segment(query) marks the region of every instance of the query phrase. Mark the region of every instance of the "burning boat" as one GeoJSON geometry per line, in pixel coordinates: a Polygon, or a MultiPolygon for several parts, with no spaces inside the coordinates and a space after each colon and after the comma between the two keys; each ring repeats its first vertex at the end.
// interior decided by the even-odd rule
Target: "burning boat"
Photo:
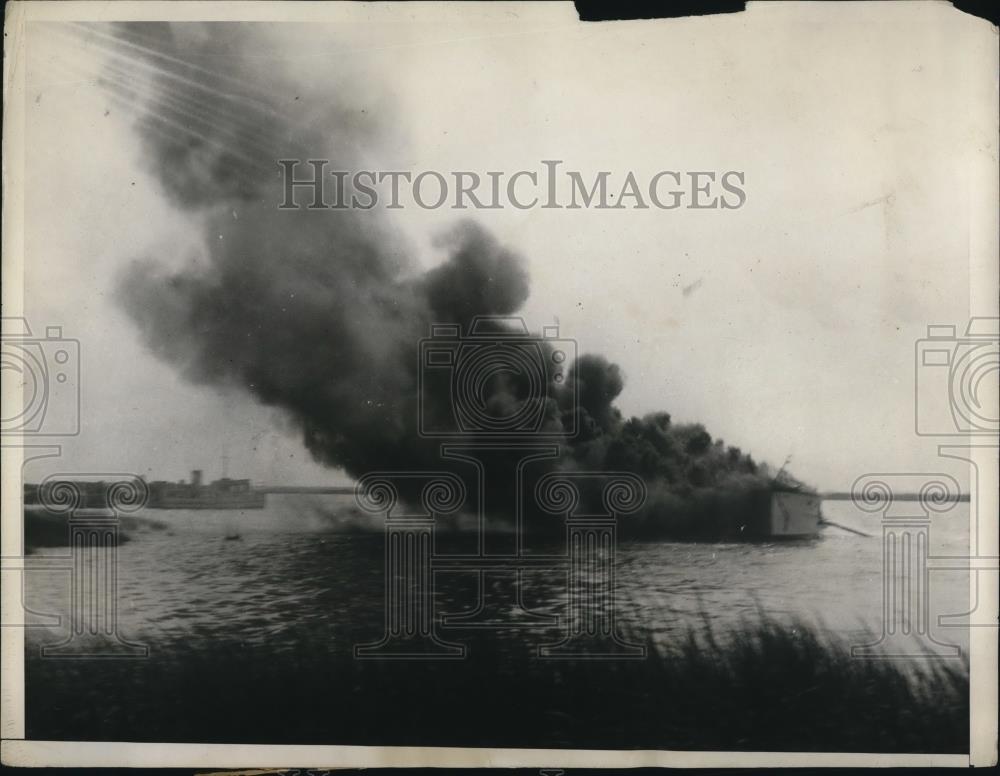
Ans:
{"type": "Polygon", "coordinates": [[[738,482],[722,483],[654,496],[643,516],[631,525],[622,524],[623,534],[647,540],[667,540],[705,542],[741,542],[795,540],[816,538],[825,522],[821,514],[821,496],[817,491],[787,475],[780,473],[775,477],[757,476],[738,482]]]}
{"type": "Polygon", "coordinates": [[[821,498],[819,494],[801,484],[775,481],[770,488],[762,489],[753,495],[754,500],[749,518],[746,523],[739,525],[740,531],[746,534],[746,539],[798,539],[818,536],[822,522],[821,513],[821,498]]]}

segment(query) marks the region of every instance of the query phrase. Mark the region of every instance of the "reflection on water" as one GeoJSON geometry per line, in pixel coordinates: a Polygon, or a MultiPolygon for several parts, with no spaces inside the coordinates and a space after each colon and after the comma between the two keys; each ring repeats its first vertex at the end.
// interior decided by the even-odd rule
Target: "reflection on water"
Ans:
{"type": "MultiPolygon", "coordinates": [[[[139,517],[150,521],[119,549],[119,629],[125,637],[147,643],[152,650],[181,642],[194,646],[223,638],[263,644],[278,652],[292,647],[303,634],[328,641],[331,652],[349,653],[354,644],[378,640],[383,633],[383,541],[380,533],[332,533],[349,511],[350,498],[303,496],[270,496],[267,509],[243,512],[171,511],[152,510],[139,517]]],[[[721,631],[764,613],[779,619],[799,617],[860,644],[870,640],[864,633],[882,631],[881,527],[877,518],[857,512],[850,502],[824,502],[827,518],[872,534],[871,539],[827,527],[821,539],[807,542],[744,544],[623,543],[618,550],[618,620],[627,639],[640,642],[648,636],[665,645],[707,620],[721,631]]],[[[967,647],[965,630],[937,626],[937,615],[966,612],[969,586],[966,572],[931,572],[932,629],[938,640],[967,647]]],[[[523,574],[524,603],[533,613],[564,614],[566,571],[531,570],[523,574]]],[[[475,572],[451,570],[436,573],[437,614],[460,614],[474,608],[478,592],[475,572]]],[[[931,554],[957,556],[968,552],[967,503],[932,519],[931,554]]],[[[69,573],[30,573],[26,600],[34,611],[66,614],[69,600],[69,573]]],[[[512,644],[552,641],[552,635],[514,629],[493,635],[512,644]]],[[[29,646],[61,640],[61,635],[42,629],[28,629],[29,646]]],[[[487,595],[503,584],[502,576],[486,576],[487,595]]],[[[453,551],[454,540],[439,536],[438,552],[453,551]]],[[[52,547],[38,554],[58,555],[67,551],[52,547]]],[[[561,552],[561,548],[534,548],[534,551],[561,552]]]]}

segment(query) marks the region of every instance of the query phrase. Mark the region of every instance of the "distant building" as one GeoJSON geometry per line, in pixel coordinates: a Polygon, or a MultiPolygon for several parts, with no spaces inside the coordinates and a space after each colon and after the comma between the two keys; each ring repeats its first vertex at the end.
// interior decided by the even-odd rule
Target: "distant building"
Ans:
{"type": "Polygon", "coordinates": [[[266,495],[253,487],[250,479],[233,479],[225,477],[203,485],[203,470],[192,470],[190,484],[182,480],[177,483],[165,481],[154,481],[149,484],[150,497],[149,508],[174,509],[260,509],[266,504],[266,495]]]}

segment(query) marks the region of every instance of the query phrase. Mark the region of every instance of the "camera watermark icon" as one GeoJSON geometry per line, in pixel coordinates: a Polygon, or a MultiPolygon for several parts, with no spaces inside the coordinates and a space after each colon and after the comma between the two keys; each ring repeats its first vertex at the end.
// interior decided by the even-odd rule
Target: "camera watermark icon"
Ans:
{"type": "Polygon", "coordinates": [[[127,474],[85,475],[76,473],[50,475],[39,486],[32,500],[50,515],[66,515],[70,555],[47,556],[38,559],[50,564],[48,571],[70,571],[68,634],[60,643],[42,645],[41,654],[43,658],[97,659],[146,658],[150,652],[148,646],[130,641],[120,633],[118,619],[118,564],[117,551],[120,535],[120,514],[137,512],[145,506],[148,496],[145,482],[139,477],[127,474]]]}
{"type": "Polygon", "coordinates": [[[577,388],[569,373],[577,354],[576,341],[560,337],[557,327],[545,327],[540,336],[530,334],[521,317],[476,316],[464,333],[458,324],[433,324],[430,336],[419,341],[418,432],[424,438],[441,439],[441,460],[469,467],[474,476],[463,479],[447,472],[380,472],[361,478],[355,491],[360,508],[385,517],[385,635],[380,642],[356,646],[356,658],[405,659],[446,659],[466,656],[466,647],[442,640],[439,628],[511,630],[517,628],[564,627],[564,639],[537,647],[539,658],[614,659],[645,656],[644,647],[628,643],[619,633],[615,609],[616,523],[619,516],[640,508],[645,499],[645,485],[634,475],[617,472],[557,472],[551,471],[561,452],[555,441],[577,435],[577,388]],[[560,513],[567,524],[567,550],[562,554],[528,553],[524,541],[528,498],[538,500],[531,513],[560,513]],[[567,584],[566,616],[532,612],[524,601],[524,576],[528,572],[561,575],[567,584]],[[436,552],[435,519],[448,512],[464,511],[477,519],[477,547],[469,555],[436,552]],[[469,610],[438,616],[434,613],[435,571],[471,574],[477,583],[476,602],[469,610]],[[601,488],[603,506],[594,513],[577,511],[582,486],[591,493],[601,488]],[[513,534],[492,532],[491,516],[499,513],[513,521],[513,534]],[[449,498],[430,498],[447,484],[449,498]],[[406,490],[409,507],[400,503],[403,486],[406,490]],[[422,488],[413,488],[414,478],[426,480],[422,488]]]}
{"type": "Polygon", "coordinates": [[[997,627],[995,614],[980,606],[984,584],[995,588],[1000,559],[997,554],[995,526],[983,519],[983,501],[988,493],[995,494],[1000,446],[1000,317],[971,317],[962,336],[953,325],[928,325],[928,336],[915,344],[915,431],[920,436],[952,437],[951,441],[938,447],[939,457],[958,460],[969,466],[973,481],[970,494],[970,547],[968,556],[936,559],[935,566],[949,564],[952,568],[972,574],[972,599],[969,612],[941,616],[941,624],[950,627],[997,627]]]}
{"type": "Polygon", "coordinates": [[[465,333],[458,324],[432,324],[430,337],[419,341],[419,362],[418,431],[421,436],[433,438],[570,438],[576,435],[577,388],[568,378],[568,371],[577,356],[576,341],[559,337],[558,326],[544,326],[541,336],[530,334],[523,319],[518,317],[476,316],[465,333]]]}
{"type": "Polygon", "coordinates": [[[80,349],[78,340],[64,338],[60,326],[46,327],[44,336],[34,336],[26,318],[3,318],[0,342],[0,367],[4,384],[18,386],[13,390],[6,389],[0,426],[3,435],[41,437],[78,435],[80,430],[80,349]]]}
{"type": "Polygon", "coordinates": [[[940,641],[933,635],[931,626],[930,570],[960,568],[950,564],[953,558],[943,558],[944,563],[939,566],[930,551],[931,515],[951,511],[959,501],[960,493],[958,482],[948,474],[885,473],[865,475],[857,479],[852,487],[852,499],[855,506],[864,512],[882,515],[882,633],[874,643],[851,646],[852,656],[873,659],[924,658],[957,658],[962,655],[958,646],[940,641]]]}
{"type": "Polygon", "coordinates": [[[954,325],[928,325],[927,337],[916,342],[915,375],[915,429],[919,436],[966,436],[997,435],[1000,431],[1000,394],[997,389],[1000,372],[1000,318],[975,317],[970,319],[964,335],[959,336],[954,325]]]}

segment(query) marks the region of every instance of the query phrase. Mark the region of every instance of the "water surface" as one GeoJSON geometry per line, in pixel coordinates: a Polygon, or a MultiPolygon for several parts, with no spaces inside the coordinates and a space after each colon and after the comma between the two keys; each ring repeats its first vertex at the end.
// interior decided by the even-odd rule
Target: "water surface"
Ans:
{"type": "MultiPolygon", "coordinates": [[[[152,648],[182,641],[191,647],[224,638],[265,644],[279,651],[303,637],[327,639],[333,652],[350,651],[354,644],[380,638],[384,622],[383,539],[379,533],[337,533],[353,502],[349,496],[270,495],[266,509],[245,511],[149,510],[139,515],[141,526],[118,551],[118,615],[121,634],[152,648]]],[[[816,540],[749,544],[711,544],[660,542],[621,542],[617,556],[617,614],[622,631],[633,641],[649,637],[666,645],[708,622],[722,632],[764,614],[780,620],[802,619],[856,644],[882,631],[883,581],[881,526],[877,517],[861,513],[848,501],[827,501],[822,505],[825,517],[871,534],[866,538],[827,526],[816,540]]],[[[958,571],[932,571],[930,585],[933,632],[938,640],[967,647],[966,630],[938,626],[936,616],[968,610],[968,574],[958,571]]],[[[523,573],[524,602],[534,613],[556,615],[565,613],[566,572],[539,570],[523,573]]],[[[436,574],[437,614],[460,614],[474,607],[478,593],[475,573],[454,571],[436,574]]],[[[932,518],[931,555],[956,555],[968,553],[968,504],[932,518]]],[[[26,598],[34,611],[63,614],[68,612],[69,573],[31,573],[26,598]]],[[[506,640],[544,641],[551,629],[505,631],[506,640]]],[[[29,647],[62,639],[51,628],[29,630],[29,647]]],[[[486,577],[488,595],[503,597],[507,583],[502,575],[486,577]]],[[[457,541],[439,535],[438,553],[457,551],[457,541]]],[[[65,555],[65,548],[46,548],[40,555],[65,555]]],[[[531,550],[558,554],[564,548],[543,546],[531,550]]]]}

